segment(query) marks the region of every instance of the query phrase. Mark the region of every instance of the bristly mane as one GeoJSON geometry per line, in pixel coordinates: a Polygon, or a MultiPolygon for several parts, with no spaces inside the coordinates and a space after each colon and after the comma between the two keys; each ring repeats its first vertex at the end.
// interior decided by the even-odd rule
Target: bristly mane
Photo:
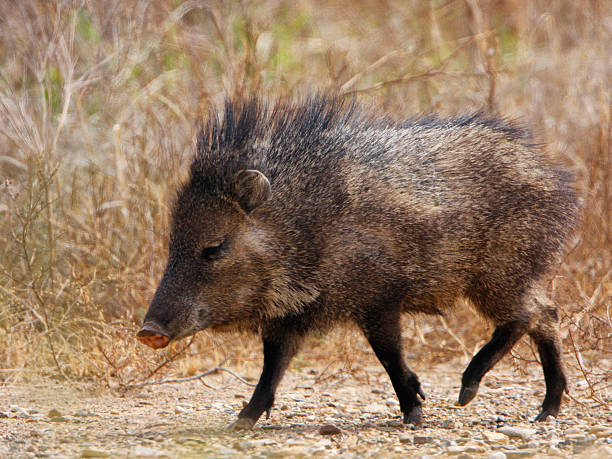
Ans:
{"type": "Polygon", "coordinates": [[[273,180],[279,166],[298,161],[325,141],[325,150],[332,150],[334,139],[325,134],[340,129],[347,131],[375,126],[389,126],[394,124],[385,117],[377,119],[371,116],[356,103],[354,98],[345,99],[336,95],[319,93],[295,102],[283,98],[269,103],[258,97],[239,100],[226,99],[222,115],[212,109],[198,134],[196,154],[191,166],[192,180],[196,180],[212,192],[223,190],[228,178],[241,169],[257,169],[273,180]]]}
{"type": "Polygon", "coordinates": [[[419,128],[430,129],[476,125],[500,133],[510,141],[516,141],[528,147],[534,146],[530,131],[520,123],[480,111],[452,118],[441,118],[436,115],[416,116],[399,122],[386,115],[381,116],[357,103],[354,97],[348,99],[336,94],[318,93],[298,100],[282,98],[269,102],[258,96],[242,99],[226,99],[222,112],[212,109],[197,136],[197,151],[191,166],[191,179],[212,193],[225,192],[232,176],[241,169],[256,169],[264,174],[273,182],[280,168],[323,159],[315,154],[338,154],[342,149],[338,148],[351,132],[363,131],[370,128],[387,129],[419,128]]]}

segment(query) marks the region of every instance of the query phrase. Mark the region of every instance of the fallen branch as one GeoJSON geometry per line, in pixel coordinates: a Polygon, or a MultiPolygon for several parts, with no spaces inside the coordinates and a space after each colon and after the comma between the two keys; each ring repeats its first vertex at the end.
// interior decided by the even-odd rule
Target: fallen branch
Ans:
{"type": "Polygon", "coordinates": [[[255,384],[249,382],[233,371],[221,366],[230,358],[227,357],[213,368],[193,376],[182,378],[167,378],[158,380],[150,381],[127,385],[126,388],[136,388],[154,385],[188,382],[194,380],[201,380],[206,376],[222,371],[228,373],[245,384],[251,386],[255,386],[255,384]]]}

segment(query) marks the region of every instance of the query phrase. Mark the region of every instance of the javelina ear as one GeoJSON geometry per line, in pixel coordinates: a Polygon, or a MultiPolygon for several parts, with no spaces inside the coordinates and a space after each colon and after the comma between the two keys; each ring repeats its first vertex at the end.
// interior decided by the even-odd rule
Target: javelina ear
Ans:
{"type": "Polygon", "coordinates": [[[257,170],[241,170],[234,175],[233,192],[235,198],[247,214],[265,202],[270,197],[271,191],[271,186],[266,176],[257,170]]]}

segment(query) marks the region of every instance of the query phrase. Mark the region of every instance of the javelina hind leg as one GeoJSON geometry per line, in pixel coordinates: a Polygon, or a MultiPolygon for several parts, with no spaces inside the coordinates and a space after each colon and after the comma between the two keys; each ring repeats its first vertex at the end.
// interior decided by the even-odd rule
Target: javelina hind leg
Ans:
{"type": "Polygon", "coordinates": [[[263,369],[259,381],[249,402],[240,412],[236,421],[228,427],[234,430],[251,428],[265,411],[268,419],[274,402],[275,391],[290,361],[297,351],[301,342],[301,336],[288,328],[276,327],[264,330],[262,334],[264,358],[263,369]]]}
{"type": "Polygon", "coordinates": [[[545,379],[546,387],[546,393],[541,410],[534,421],[544,421],[550,416],[556,417],[559,411],[563,393],[567,388],[567,381],[561,361],[561,350],[560,339],[556,328],[558,321],[556,310],[550,309],[543,312],[543,319],[528,333],[537,346],[540,357],[545,379]]]}
{"type": "Polygon", "coordinates": [[[517,341],[524,335],[527,330],[527,324],[522,321],[513,321],[496,327],[491,340],[475,355],[469,364],[462,377],[462,385],[459,396],[458,404],[462,406],[466,405],[476,396],[480,382],[484,375],[505,355],[509,352],[517,341]]]}
{"type": "Polygon", "coordinates": [[[361,324],[362,329],[377,357],[387,371],[399,401],[404,423],[410,423],[416,425],[420,425],[422,421],[422,414],[421,401],[417,398],[417,394],[424,400],[425,396],[421,388],[417,375],[407,367],[402,355],[401,342],[401,332],[399,318],[399,312],[385,312],[375,317],[371,316],[361,324]]]}

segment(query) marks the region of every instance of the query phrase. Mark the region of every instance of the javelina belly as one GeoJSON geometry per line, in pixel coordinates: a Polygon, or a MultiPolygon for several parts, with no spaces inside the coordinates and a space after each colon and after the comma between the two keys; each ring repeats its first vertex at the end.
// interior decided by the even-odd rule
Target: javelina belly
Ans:
{"type": "Polygon", "coordinates": [[[324,329],[339,321],[353,321],[361,328],[392,381],[406,423],[421,423],[421,399],[425,399],[418,378],[403,362],[399,322],[401,312],[441,313],[453,307],[458,298],[467,298],[482,315],[496,326],[492,339],[477,353],[464,373],[458,402],[465,406],[475,395],[482,378],[526,332],[537,345],[544,371],[546,394],[537,421],[558,413],[566,381],[561,361],[557,312],[542,290],[548,270],[559,258],[578,218],[578,201],[569,175],[551,161],[532,141],[527,131],[515,123],[481,114],[445,120],[434,117],[418,118],[400,122],[372,116],[355,103],[328,96],[314,96],[301,103],[279,102],[269,105],[259,100],[228,101],[222,114],[213,113],[199,134],[189,179],[178,193],[173,215],[167,267],[137,337],[154,349],[205,328],[238,327],[260,332],[265,346],[262,376],[248,405],[240,413],[234,427],[251,427],[264,412],[270,413],[278,383],[305,334],[314,329],[324,329]]]}

